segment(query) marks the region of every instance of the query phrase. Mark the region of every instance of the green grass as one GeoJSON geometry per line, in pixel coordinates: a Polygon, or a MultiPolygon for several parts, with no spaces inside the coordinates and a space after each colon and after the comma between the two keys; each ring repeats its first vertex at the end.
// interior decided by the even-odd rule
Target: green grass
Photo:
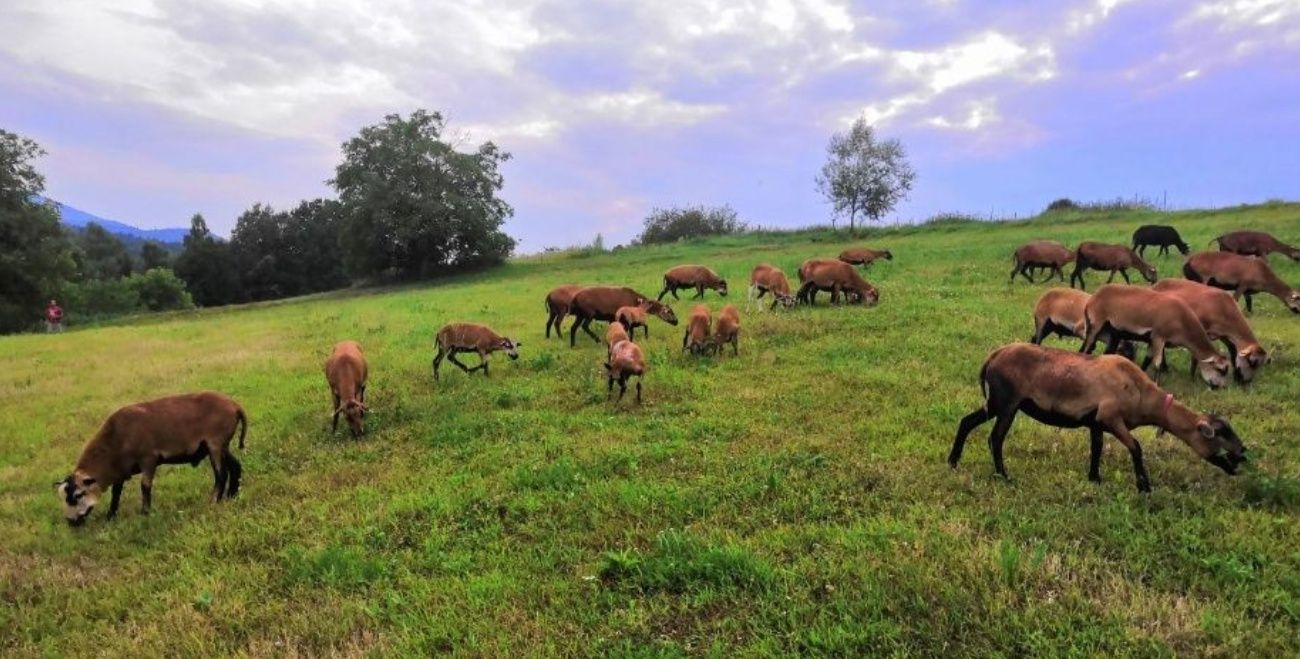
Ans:
{"type": "MultiPolygon", "coordinates": [[[[606,403],[599,346],[543,338],[543,295],[558,283],[625,283],[656,294],[663,269],[682,262],[708,263],[728,277],[738,294],[753,264],[772,261],[792,274],[803,257],[835,255],[844,239],[817,232],[736,237],[578,258],[538,258],[432,285],[136,319],[57,335],[0,338],[0,651],[3,656],[344,654],[599,655],[633,656],[802,654],[999,655],[1296,655],[1300,648],[1300,453],[1294,433],[1300,419],[1300,322],[1272,298],[1259,298],[1252,324],[1275,358],[1252,387],[1211,392],[1187,376],[1187,354],[1176,352],[1165,385],[1194,407],[1227,414],[1257,459],[1247,473],[1229,478],[1172,439],[1141,430],[1155,493],[1137,495],[1127,453],[1108,439],[1101,485],[1086,481],[1087,433],[1046,428],[1021,415],[1006,446],[1010,482],[994,479],[981,428],[956,472],[944,463],[957,421],[980,403],[977,370],[991,348],[1030,336],[1032,303],[1045,287],[1007,283],[1012,248],[1031,238],[1127,240],[1138,223],[1168,220],[1196,247],[1227,229],[1253,227],[1300,239],[1300,205],[1275,204],[1200,212],[1062,215],[999,225],[957,222],[877,232],[862,242],[891,248],[896,257],[868,272],[883,294],[876,309],[818,307],[785,314],[742,313],[741,356],[693,359],[681,353],[679,330],[652,320],[644,405],[606,403]],[[137,482],[129,483],[119,520],[68,529],[50,483],[66,475],[103,417],[124,403],[202,387],[227,391],[245,404],[251,418],[242,498],[219,506],[207,504],[210,470],[175,466],[160,471],[152,516],[139,515],[137,482]],[[328,396],[320,366],[331,344],[347,337],[361,341],[371,362],[370,435],[360,443],[328,432],[328,396]],[[429,371],[434,331],[452,319],[484,322],[524,342],[518,362],[496,357],[491,380],[447,368],[436,385],[429,371]]],[[[1275,256],[1273,266],[1290,282],[1300,282],[1300,266],[1275,256]]],[[[1155,258],[1161,275],[1178,276],[1181,258],[1155,258]]]]}

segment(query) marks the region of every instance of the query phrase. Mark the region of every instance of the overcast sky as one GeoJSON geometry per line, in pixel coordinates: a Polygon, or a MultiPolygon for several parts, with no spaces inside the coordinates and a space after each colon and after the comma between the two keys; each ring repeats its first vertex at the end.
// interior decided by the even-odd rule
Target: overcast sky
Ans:
{"type": "Polygon", "coordinates": [[[465,145],[491,138],[510,152],[504,195],[517,211],[507,228],[525,251],[589,241],[599,231],[610,245],[630,239],[651,207],[676,204],[731,204],[746,221],[772,227],[828,222],[828,210],[813,185],[828,136],[863,114],[885,135],[902,139],[919,174],[913,195],[889,220],[913,220],[945,210],[997,215],[1034,212],[1058,196],[1087,200],[1142,195],[1185,207],[1295,197],[1300,170],[1300,0],[1157,0],[991,1],[683,0],[640,2],[485,0],[382,2],[355,0],[139,0],[30,2],[0,0],[0,127],[37,139],[50,153],[41,163],[51,197],[99,215],[144,227],[184,226],[196,210],[225,235],[240,212],[257,201],[285,208],[301,199],[326,195],[341,143],[363,125],[420,107],[442,111],[465,145]]]}

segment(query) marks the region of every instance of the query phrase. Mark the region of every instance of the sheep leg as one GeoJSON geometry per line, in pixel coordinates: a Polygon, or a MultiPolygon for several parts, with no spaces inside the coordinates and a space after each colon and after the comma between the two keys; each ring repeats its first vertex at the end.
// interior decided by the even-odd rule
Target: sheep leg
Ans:
{"type": "MultiPolygon", "coordinates": [[[[443,347],[439,344],[437,353],[435,357],[432,361],[432,368],[435,381],[439,380],[439,371],[440,365],[446,354],[446,352],[443,347]]],[[[337,412],[336,414],[336,422],[337,420],[337,412]]],[[[337,403],[336,405],[336,411],[337,409],[337,403]]]]}
{"type": "Polygon", "coordinates": [[[448,352],[448,360],[456,366],[460,368],[463,372],[468,373],[472,372],[472,369],[457,359],[456,355],[461,351],[454,348],[448,352]]]}
{"type": "Polygon", "coordinates": [[[989,420],[990,416],[986,406],[982,407],[964,417],[960,423],[948,459],[948,463],[952,468],[956,468],[962,454],[967,437],[973,430],[989,420]]]}
{"type": "Polygon", "coordinates": [[[340,405],[341,401],[340,396],[335,393],[333,397],[334,405],[334,410],[332,422],[332,432],[336,432],[341,409],[340,405]]]}
{"type": "Polygon", "coordinates": [[[1043,320],[1040,324],[1039,319],[1035,318],[1035,331],[1030,340],[1031,343],[1041,345],[1042,341],[1046,338],[1048,327],[1052,321],[1048,320],[1043,320]]]}
{"type": "Polygon", "coordinates": [[[1122,443],[1128,448],[1132,459],[1137,489],[1143,493],[1151,493],[1151,488],[1147,471],[1144,464],[1143,455],[1140,444],[1129,432],[1127,428],[1121,420],[1116,419],[1110,426],[1110,432],[1122,443]]]}
{"type": "Polygon", "coordinates": [[[615,378],[611,368],[607,373],[607,401],[612,395],[612,391],[615,378]]]}
{"type": "Polygon", "coordinates": [[[622,399],[626,392],[626,381],[628,377],[626,373],[620,375],[618,383],[620,388],[620,391],[616,402],[621,402],[622,399]]]}
{"type": "Polygon", "coordinates": [[[639,406],[642,402],[642,380],[639,375],[636,384],[636,402],[639,406]]]}
{"type": "Polygon", "coordinates": [[[1017,410],[1013,408],[999,414],[989,438],[989,445],[995,469],[995,473],[1005,479],[1009,479],[1005,469],[1003,458],[1003,443],[1015,417],[1017,410]]]}
{"type": "Polygon", "coordinates": [[[738,356],[738,331],[737,334],[733,335],[730,341],[733,347],[733,356],[738,356]]]}
{"type": "Polygon", "coordinates": [[[109,508],[107,512],[106,519],[110,520],[114,519],[117,514],[120,502],[120,498],[125,481],[118,481],[111,486],[111,496],[109,508]]]}
{"type": "Polygon", "coordinates": [[[689,327],[684,331],[682,343],[682,348],[687,349],[690,333],[689,327]]]}
{"type": "Polygon", "coordinates": [[[1080,353],[1092,354],[1095,349],[1096,344],[1105,324],[1104,322],[1099,326],[1093,326],[1087,319],[1085,314],[1085,321],[1086,335],[1083,343],[1080,349],[1080,353]]]}
{"type": "Polygon", "coordinates": [[[576,346],[576,333],[580,325],[584,319],[584,317],[575,315],[575,319],[570,328],[570,338],[571,348],[576,346]]]}
{"type": "Polygon", "coordinates": [[[484,372],[485,377],[489,377],[489,362],[490,354],[482,350],[477,352],[479,353],[481,363],[476,368],[484,372]]]}
{"type": "Polygon", "coordinates": [[[1058,277],[1059,281],[1063,283],[1066,281],[1064,275],[1063,268],[1059,265],[1054,265],[1053,268],[1054,271],[1058,277]]]}
{"type": "Polygon", "coordinates": [[[228,475],[225,496],[226,499],[231,499],[238,495],[242,473],[242,465],[228,450],[225,454],[225,467],[228,475]]]}
{"type": "Polygon", "coordinates": [[[1015,278],[1017,274],[1022,274],[1022,266],[1018,261],[1013,267],[1010,273],[1009,282],[1014,282],[1015,278]]]}
{"type": "Polygon", "coordinates": [[[226,488],[227,478],[227,474],[225,470],[224,450],[219,446],[209,445],[209,459],[212,467],[214,479],[214,486],[210,498],[211,502],[216,503],[223,499],[226,488]]]}
{"type": "Polygon", "coordinates": [[[582,326],[583,331],[587,334],[597,343],[601,343],[603,341],[589,328],[594,318],[588,317],[584,319],[582,326]]]}
{"type": "Polygon", "coordinates": [[[1090,441],[1091,439],[1088,479],[1093,482],[1101,482],[1101,478],[1099,470],[1103,447],[1103,433],[1102,428],[1098,425],[1093,425],[1090,429],[1090,441]]]}
{"type": "Polygon", "coordinates": [[[646,323],[641,325],[643,332],[644,338],[648,339],[649,337],[648,323],[646,323]]]}
{"type": "Polygon", "coordinates": [[[1126,283],[1127,284],[1131,284],[1131,279],[1127,273],[1127,269],[1121,269],[1119,272],[1123,277],[1126,283]]]}
{"type": "Polygon", "coordinates": [[[146,515],[150,512],[152,501],[152,486],[157,463],[152,459],[146,459],[141,465],[141,484],[142,506],[141,513],[146,515]]]}
{"type": "Polygon", "coordinates": [[[1113,283],[1113,281],[1117,271],[1113,269],[1112,269],[1107,280],[1107,284],[1113,283]]]}
{"type": "Polygon", "coordinates": [[[697,284],[696,286],[697,294],[691,299],[699,299],[703,298],[704,294],[705,288],[702,284],[697,284]]]}
{"type": "Polygon", "coordinates": [[[1253,294],[1249,291],[1244,294],[1246,305],[1246,309],[1247,313],[1253,313],[1253,294]]]}
{"type": "MultiPolygon", "coordinates": [[[[549,312],[545,328],[545,334],[546,338],[550,338],[551,332],[555,322],[555,316],[554,312],[549,312]]],[[[558,333],[558,327],[557,330],[558,333]]]]}

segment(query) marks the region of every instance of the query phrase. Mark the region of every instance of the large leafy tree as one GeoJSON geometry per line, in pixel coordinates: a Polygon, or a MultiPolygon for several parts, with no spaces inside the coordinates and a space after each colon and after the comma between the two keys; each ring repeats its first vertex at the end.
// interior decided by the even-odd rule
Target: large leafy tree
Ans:
{"type": "Polygon", "coordinates": [[[228,243],[212,235],[202,214],[195,214],[191,220],[191,228],[183,243],[183,250],[175,261],[175,274],[183,280],[193,297],[193,301],[201,306],[215,306],[239,302],[242,298],[239,273],[234,255],[228,243]]]}
{"type": "Polygon", "coordinates": [[[827,160],[816,179],[818,189],[832,206],[834,217],[846,218],[852,232],[859,218],[875,221],[893,209],[910,191],[915,178],[915,173],[908,161],[901,143],[896,139],[879,140],[865,118],[859,117],[846,133],[834,133],[827,146],[827,160]]]}
{"type": "Polygon", "coordinates": [[[169,267],[171,259],[171,255],[163,245],[156,241],[149,240],[142,243],[140,251],[140,259],[142,266],[141,270],[146,271],[158,268],[165,268],[169,267]]]}
{"type": "Polygon", "coordinates": [[[342,252],[338,240],[340,205],[336,201],[318,199],[302,202],[290,212],[277,212],[269,206],[256,204],[241,215],[232,234],[231,244],[241,273],[243,291],[250,300],[271,299],[343,287],[349,283],[342,266],[342,252]]]}
{"type": "Polygon", "coordinates": [[[339,191],[343,220],[340,236],[348,272],[359,277],[392,276],[411,279],[450,270],[500,262],[514,249],[515,241],[500,230],[513,209],[497,196],[504,182],[499,167],[510,156],[489,141],[470,152],[461,152],[442,137],[446,122],[439,113],[418,110],[406,118],[395,114],[386,116],[382,123],[366,127],[343,145],[343,159],[330,183],[339,191]]]}
{"type": "Polygon", "coordinates": [[[0,128],[0,332],[19,331],[35,325],[40,321],[44,304],[56,294],[74,274],[73,245],[59,222],[58,210],[52,205],[35,201],[44,189],[44,179],[32,162],[45,153],[36,142],[0,128]]]}
{"type": "Polygon", "coordinates": [[[130,275],[132,271],[132,260],[124,243],[117,237],[96,223],[89,223],[77,238],[77,245],[80,249],[79,262],[82,277],[86,279],[110,280],[121,278],[130,275]]]}

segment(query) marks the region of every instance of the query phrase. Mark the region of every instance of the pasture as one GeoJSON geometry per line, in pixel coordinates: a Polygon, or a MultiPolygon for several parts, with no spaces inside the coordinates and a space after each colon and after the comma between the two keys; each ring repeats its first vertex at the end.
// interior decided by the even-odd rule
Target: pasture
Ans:
{"type": "MultiPolygon", "coordinates": [[[[1274,204],[1207,211],[1065,214],[1008,224],[957,223],[874,231],[861,241],[823,233],[740,236],[586,257],[525,259],[492,271],[424,285],[154,317],[64,333],[0,337],[0,653],[6,656],[382,654],[716,656],[775,654],[1022,655],[1292,655],[1300,653],[1300,407],[1300,320],[1273,297],[1258,296],[1251,324],[1274,358],[1253,385],[1212,392],[1188,375],[1188,353],[1174,349],[1163,385],[1194,407],[1228,416],[1254,458],[1245,473],[1229,478],[1171,437],[1140,429],[1154,493],[1138,495],[1127,453],[1108,435],[1100,485],[1087,481],[1088,432],[1051,430],[1021,415],[1005,444],[1009,481],[994,479],[982,427],[955,472],[944,463],[958,420],[981,403],[977,372],[990,349],[1031,336],[1031,305],[1048,284],[1007,283],[1012,249],[1033,238],[1127,242],[1140,223],[1173,223],[1195,250],[1226,230],[1258,227],[1291,242],[1300,239],[1300,204],[1274,204]],[[153,515],[140,516],[138,479],[128,482],[119,519],[106,523],[101,506],[82,529],[66,526],[51,484],[68,474],[83,444],[111,411],[129,402],[205,387],[230,393],[246,407],[250,421],[242,497],[218,506],[207,503],[210,468],[163,467],[155,483],[153,515]],[[680,263],[706,263],[727,278],[742,313],[739,356],[692,358],[681,351],[681,329],[650,319],[644,405],[606,403],[602,348],[580,333],[578,346],[543,337],[545,292],[558,283],[627,284],[653,297],[667,268],[680,263]],[[891,248],[895,257],[866,271],[882,298],[875,308],[818,308],[758,314],[744,308],[745,281],[753,264],[774,262],[792,278],[804,257],[833,256],[850,243],[891,248]],[[330,405],[321,364],[335,340],[358,339],[370,360],[368,437],[328,433],[330,405]],[[436,385],[429,370],[434,332],[453,319],[484,323],[523,343],[517,363],[495,354],[490,379],[445,367],[436,385]]],[[[1148,253],[1162,277],[1181,276],[1182,257],[1148,253]]],[[[1269,261],[1287,282],[1300,284],[1300,266],[1276,254],[1269,261]]],[[[711,291],[704,298],[716,315],[724,301],[711,291]]],[[[691,307],[685,296],[672,306],[683,319],[691,307]]],[[[1089,273],[1093,292],[1105,276],[1089,273]]]]}

